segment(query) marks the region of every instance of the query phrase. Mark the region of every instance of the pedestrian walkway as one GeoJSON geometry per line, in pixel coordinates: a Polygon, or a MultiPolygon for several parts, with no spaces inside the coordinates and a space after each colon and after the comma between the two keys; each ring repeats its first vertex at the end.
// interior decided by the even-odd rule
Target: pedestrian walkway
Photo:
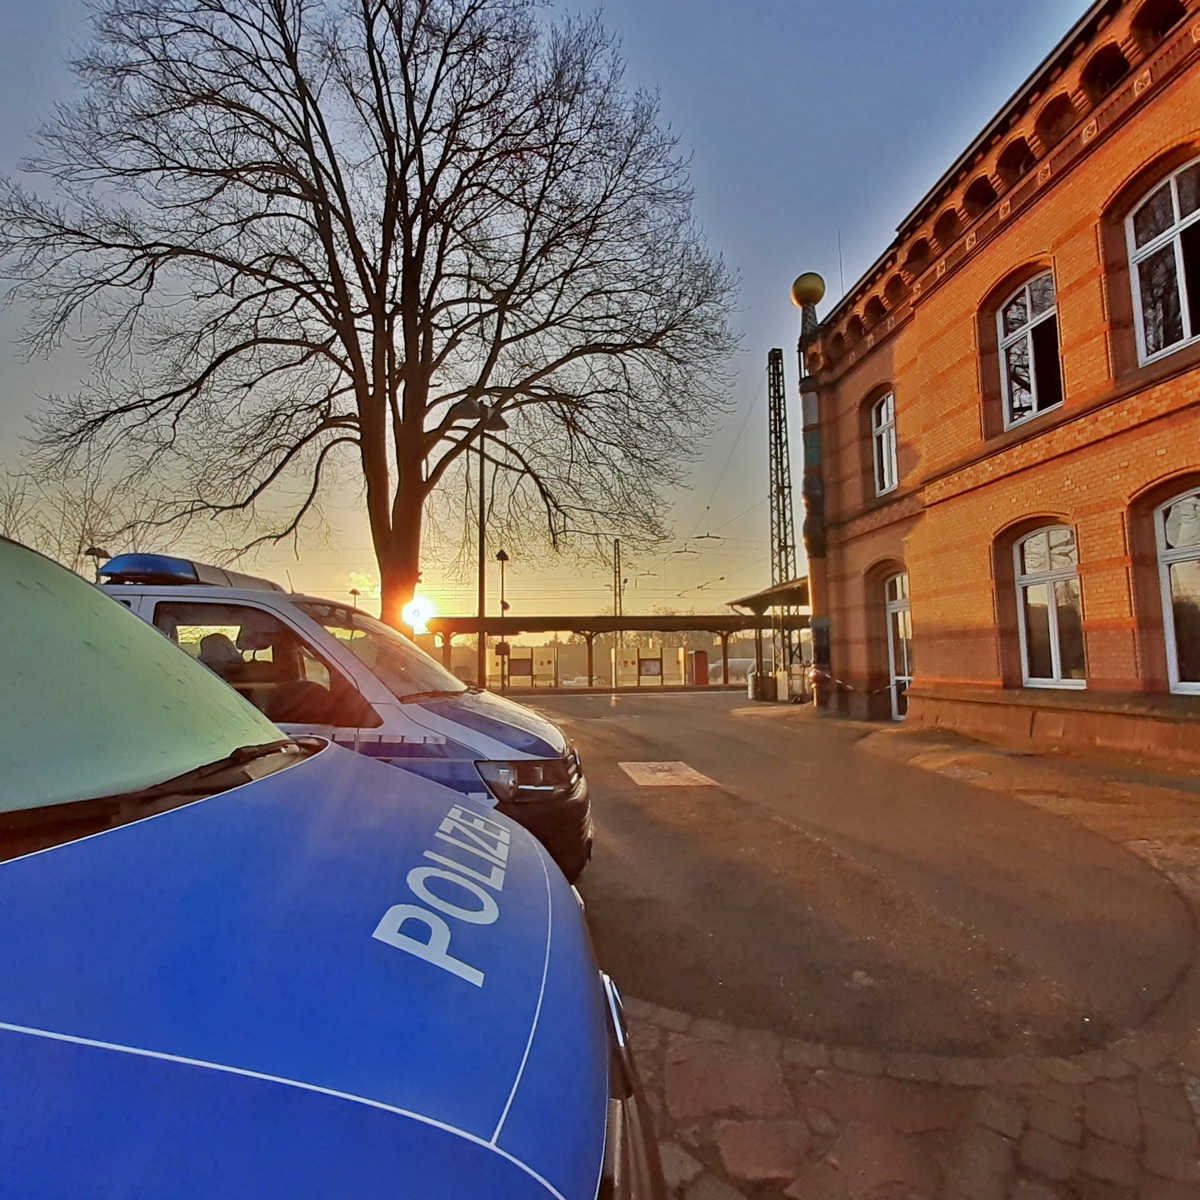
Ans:
{"type": "Polygon", "coordinates": [[[1200,1036],[1138,1032],[1100,1051],[1069,1058],[985,1060],[877,1052],[782,1039],[769,1031],[743,1029],[628,999],[632,1037],[659,1127],[664,1165],[674,1195],[689,1200],[783,1197],[796,1200],[1174,1200],[1200,1197],[1200,1036]]]}
{"type": "MultiPolygon", "coordinates": [[[[1062,1200],[1200,1200],[1200,954],[1167,1001],[1143,1028],[1126,1031],[1104,1048],[1069,1057],[964,1058],[888,1051],[887,1030],[880,1030],[877,1047],[849,1047],[786,1039],[771,1031],[743,1028],[632,1000],[627,1001],[633,1038],[659,1128],[664,1164],[674,1195],[684,1200],[1062,1200]]],[[[858,749],[989,787],[1079,822],[1121,844],[1171,880],[1200,923],[1200,777],[1164,775],[1132,764],[1100,764],[1010,753],[947,735],[888,729],[866,734],[858,749]]]]}

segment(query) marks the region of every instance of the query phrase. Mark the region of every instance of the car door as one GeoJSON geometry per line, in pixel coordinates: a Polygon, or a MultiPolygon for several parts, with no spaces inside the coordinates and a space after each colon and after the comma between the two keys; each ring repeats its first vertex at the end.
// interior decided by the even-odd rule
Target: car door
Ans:
{"type": "Polygon", "coordinates": [[[358,741],[359,729],[379,727],[381,719],[350,682],[298,631],[275,612],[247,601],[179,599],[157,601],[152,622],[188,653],[210,669],[289,734],[317,734],[352,746],[358,741]]]}

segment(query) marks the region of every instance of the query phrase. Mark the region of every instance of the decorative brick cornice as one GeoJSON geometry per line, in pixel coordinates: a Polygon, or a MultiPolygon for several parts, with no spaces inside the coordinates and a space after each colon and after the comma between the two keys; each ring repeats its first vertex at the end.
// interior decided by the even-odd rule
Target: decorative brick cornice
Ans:
{"type": "Polygon", "coordinates": [[[1118,4],[1095,5],[1086,35],[1065,40],[1017,94],[1024,102],[1010,107],[1001,126],[991,128],[990,140],[960,160],[958,166],[901,227],[898,238],[825,319],[813,347],[814,371],[823,385],[831,385],[889,340],[928,297],[1017,217],[1063,183],[1078,162],[1098,147],[1144,103],[1200,59],[1200,2],[1192,0],[1186,16],[1155,47],[1140,44],[1132,26],[1141,6],[1136,0],[1122,0],[1118,4]],[[1089,101],[1085,78],[1100,52],[1119,53],[1128,68],[1104,96],[1089,101]],[[1046,149],[1038,130],[1045,113],[1064,98],[1076,109],[1072,125],[1046,149]],[[1004,158],[1023,143],[1030,156],[1023,170],[1009,181],[1003,170],[1004,158]],[[955,231],[942,245],[934,231],[938,228],[955,231]],[[871,324],[867,310],[887,315],[871,324]],[[990,203],[980,204],[990,188],[994,195],[990,203]]]}

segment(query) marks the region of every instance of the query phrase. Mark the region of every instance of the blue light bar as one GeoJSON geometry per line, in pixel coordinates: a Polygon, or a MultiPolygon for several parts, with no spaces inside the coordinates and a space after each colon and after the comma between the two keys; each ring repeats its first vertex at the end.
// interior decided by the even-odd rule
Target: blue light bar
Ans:
{"type": "Polygon", "coordinates": [[[117,556],[100,568],[98,574],[108,582],[119,584],[176,585],[204,585],[256,590],[285,591],[280,585],[265,579],[185,559],[159,554],[132,553],[117,556]]]}

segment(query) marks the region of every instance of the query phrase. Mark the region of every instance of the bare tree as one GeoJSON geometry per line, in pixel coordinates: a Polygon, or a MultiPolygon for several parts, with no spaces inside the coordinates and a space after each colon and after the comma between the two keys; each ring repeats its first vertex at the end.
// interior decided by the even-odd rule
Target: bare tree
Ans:
{"type": "Polygon", "coordinates": [[[13,538],[53,558],[78,573],[88,575],[90,568],[88,549],[139,549],[139,530],[147,519],[153,520],[154,509],[151,497],[132,493],[119,476],[97,457],[80,454],[70,475],[51,477],[29,470],[0,470],[0,535],[13,538]]]}
{"type": "Polygon", "coordinates": [[[39,425],[43,461],[64,463],[81,447],[114,447],[140,471],[178,483],[174,520],[211,516],[244,521],[244,545],[294,535],[339,472],[361,487],[382,581],[384,614],[394,620],[419,578],[423,514],[431,497],[474,476],[464,458],[482,439],[481,406],[508,425],[485,439],[512,520],[538,516],[553,541],[562,529],[646,538],[661,535],[662,487],[678,480],[721,405],[722,369],[735,342],[727,325],[734,281],[695,228],[686,164],[651,95],[625,88],[618,49],[595,19],[551,23],[539,2],[501,0],[96,0],[94,44],[76,65],[83,93],[40,133],[40,155],[25,166],[44,185],[8,183],[0,195],[0,246],[30,317],[25,336],[30,352],[51,352],[68,335],[83,343],[95,368],[85,389],[50,405],[39,425]]]}

